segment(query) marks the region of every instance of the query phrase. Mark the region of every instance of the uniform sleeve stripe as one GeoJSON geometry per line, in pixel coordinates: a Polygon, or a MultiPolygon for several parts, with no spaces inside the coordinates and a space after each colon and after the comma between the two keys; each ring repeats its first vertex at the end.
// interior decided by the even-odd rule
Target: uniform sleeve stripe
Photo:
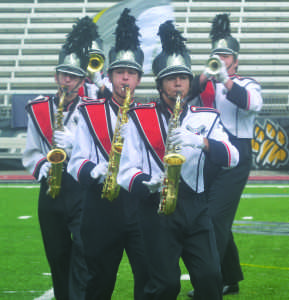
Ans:
{"type": "Polygon", "coordinates": [[[227,150],[228,162],[228,167],[232,166],[231,165],[231,153],[229,148],[227,144],[223,142],[224,145],[227,150]]]}
{"type": "Polygon", "coordinates": [[[135,179],[138,175],[142,174],[142,172],[140,171],[136,173],[135,173],[132,178],[129,185],[129,190],[130,192],[133,185],[133,183],[135,179]]]}
{"type": "Polygon", "coordinates": [[[89,160],[84,160],[79,169],[77,173],[77,176],[79,182],[79,176],[80,172],[83,167],[89,160]]]}
{"type": "Polygon", "coordinates": [[[39,160],[35,167],[33,172],[33,176],[37,179],[40,171],[40,169],[45,162],[47,162],[47,158],[45,157],[44,157],[40,160],[39,160]]]}
{"type": "Polygon", "coordinates": [[[251,109],[250,108],[251,95],[249,91],[247,91],[247,110],[251,109]]]}

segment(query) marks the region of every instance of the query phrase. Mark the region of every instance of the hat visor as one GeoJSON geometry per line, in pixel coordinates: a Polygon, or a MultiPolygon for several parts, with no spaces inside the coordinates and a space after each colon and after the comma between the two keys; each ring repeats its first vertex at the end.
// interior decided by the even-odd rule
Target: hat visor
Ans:
{"type": "Polygon", "coordinates": [[[86,75],[86,71],[83,70],[83,69],[75,67],[76,66],[66,65],[60,65],[56,67],[56,71],[70,74],[81,77],[85,77],[86,75]]]}
{"type": "Polygon", "coordinates": [[[134,69],[142,73],[143,73],[142,66],[135,62],[127,61],[117,61],[110,64],[108,69],[109,71],[118,68],[127,68],[134,69]]]}
{"type": "Polygon", "coordinates": [[[157,74],[157,79],[161,79],[170,75],[184,74],[189,75],[193,77],[195,77],[194,76],[191,70],[188,68],[184,66],[172,66],[167,68],[166,68],[161,71],[157,74]]]}
{"type": "Polygon", "coordinates": [[[232,55],[236,55],[235,51],[231,50],[233,49],[227,48],[217,48],[211,51],[211,55],[218,54],[225,54],[232,55]]]}

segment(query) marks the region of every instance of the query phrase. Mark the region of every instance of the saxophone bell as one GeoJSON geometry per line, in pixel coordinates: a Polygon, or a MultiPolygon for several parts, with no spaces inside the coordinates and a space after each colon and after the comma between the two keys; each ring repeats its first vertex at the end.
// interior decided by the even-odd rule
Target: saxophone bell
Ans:
{"type": "Polygon", "coordinates": [[[48,179],[48,187],[47,194],[48,194],[53,198],[55,198],[59,193],[61,188],[62,170],[63,163],[66,159],[67,156],[64,150],[59,148],[55,148],[55,149],[50,150],[47,155],[47,159],[51,164],[51,168],[49,172],[48,179]]]}

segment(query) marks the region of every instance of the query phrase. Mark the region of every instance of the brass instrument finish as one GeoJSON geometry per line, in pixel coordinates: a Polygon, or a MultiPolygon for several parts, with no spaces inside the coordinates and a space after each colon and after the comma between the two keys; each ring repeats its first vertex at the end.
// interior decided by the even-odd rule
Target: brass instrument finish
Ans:
{"type": "Polygon", "coordinates": [[[121,154],[123,146],[123,138],[120,133],[121,127],[128,122],[128,118],[127,113],[128,112],[131,99],[130,95],[130,91],[129,87],[126,87],[126,96],[123,105],[119,109],[113,139],[111,144],[111,148],[109,156],[108,170],[104,184],[101,197],[106,198],[110,201],[112,201],[119,195],[120,187],[117,183],[117,177],[118,173],[121,154]]]}
{"type": "Polygon", "coordinates": [[[217,56],[213,56],[208,59],[206,63],[206,71],[209,75],[214,76],[218,75],[220,72],[222,65],[221,61],[217,56]]]}
{"type": "MultiPolygon", "coordinates": [[[[53,141],[53,149],[49,151],[47,155],[47,159],[51,164],[51,168],[49,172],[48,179],[47,184],[48,182],[48,188],[47,192],[53,199],[59,194],[61,187],[63,162],[65,161],[67,156],[64,150],[56,147],[55,143],[53,141]]],[[[66,89],[64,89],[61,97],[59,103],[56,116],[56,121],[54,126],[53,131],[58,130],[64,130],[63,125],[63,114],[64,100],[66,96],[66,89]]]]}
{"type": "Polygon", "coordinates": [[[100,72],[103,68],[104,64],[104,60],[102,56],[96,53],[92,53],[91,55],[90,53],[89,61],[87,69],[89,75],[91,79],[92,77],[95,72],[100,72]]]}
{"type": "Polygon", "coordinates": [[[181,95],[178,93],[173,113],[169,121],[168,128],[164,160],[163,158],[165,168],[164,177],[162,184],[162,188],[160,196],[160,202],[158,212],[160,214],[169,215],[173,213],[175,209],[177,201],[179,185],[180,175],[182,165],[185,161],[185,158],[182,154],[178,153],[180,150],[179,146],[174,146],[170,144],[169,140],[173,130],[179,127],[179,116],[181,109],[181,95]]]}

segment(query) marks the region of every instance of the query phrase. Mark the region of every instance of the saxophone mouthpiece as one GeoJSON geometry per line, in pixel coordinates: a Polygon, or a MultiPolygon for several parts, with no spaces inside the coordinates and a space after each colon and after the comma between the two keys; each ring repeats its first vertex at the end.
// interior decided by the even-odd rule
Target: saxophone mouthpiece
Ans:
{"type": "Polygon", "coordinates": [[[129,88],[129,85],[125,85],[122,87],[122,91],[126,91],[127,88],[129,88]]]}

